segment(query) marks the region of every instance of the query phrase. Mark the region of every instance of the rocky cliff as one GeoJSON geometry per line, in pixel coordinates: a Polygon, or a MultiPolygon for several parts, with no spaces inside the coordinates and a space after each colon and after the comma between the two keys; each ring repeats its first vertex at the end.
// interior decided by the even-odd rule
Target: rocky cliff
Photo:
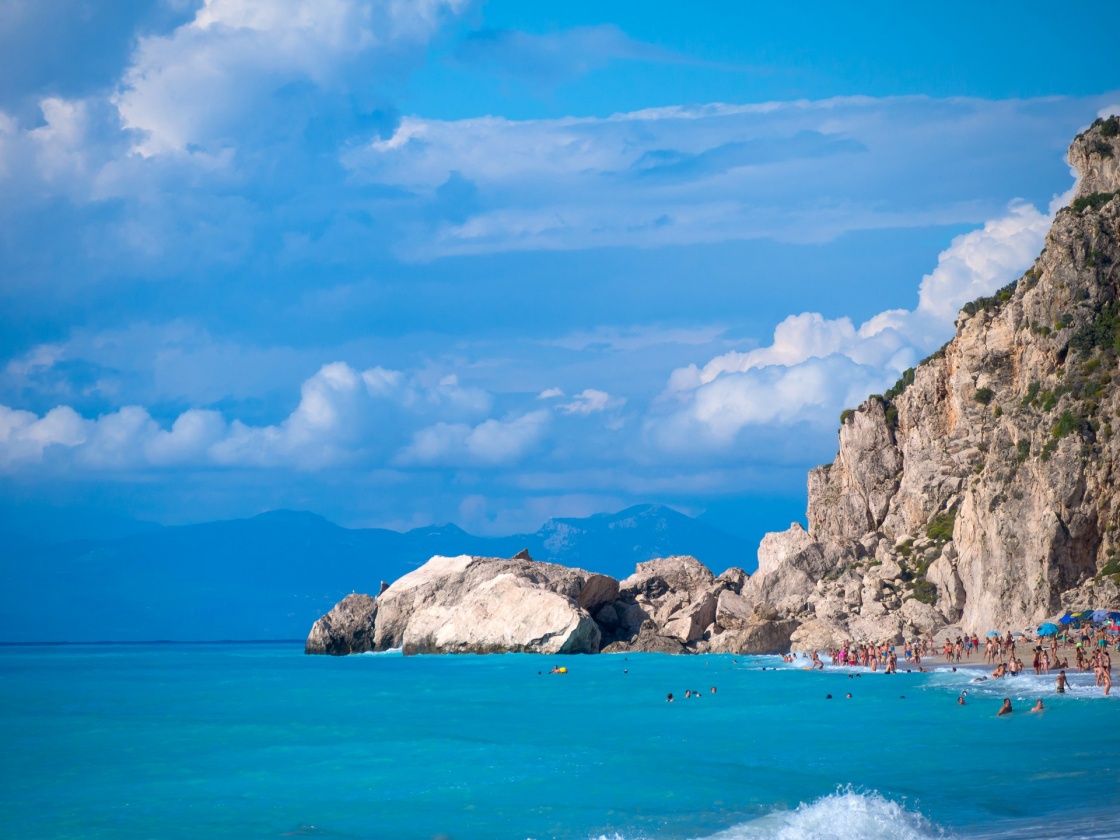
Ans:
{"type": "Polygon", "coordinates": [[[1120,128],[1116,117],[1099,121],[1073,142],[1068,158],[1081,174],[1076,196],[1055,218],[1041,255],[1018,282],[963,307],[953,340],[902,377],[891,390],[842,415],[836,460],[809,473],[808,533],[798,526],[764,539],[752,589],[802,624],[794,637],[795,646],[814,647],[844,637],[877,641],[915,632],[933,632],[950,622],[978,632],[1030,625],[1069,606],[1117,607],[1120,564],[1120,491],[1116,487],[1120,453],[1120,371],[1120,128]]]}

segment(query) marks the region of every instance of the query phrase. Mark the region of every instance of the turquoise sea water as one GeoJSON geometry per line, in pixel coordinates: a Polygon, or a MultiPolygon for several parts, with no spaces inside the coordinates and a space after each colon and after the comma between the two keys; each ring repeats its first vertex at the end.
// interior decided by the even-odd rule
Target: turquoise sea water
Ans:
{"type": "Polygon", "coordinates": [[[525,655],[477,657],[304,657],[298,643],[238,645],[151,645],[0,648],[0,835],[21,838],[228,838],[301,836],[328,838],[589,838],[918,837],[1120,837],[1120,704],[1076,674],[1072,695],[1056,696],[1052,679],[1031,676],[972,685],[973,672],[892,675],[806,672],[774,658],[639,655],[550,658],[525,655]],[[1003,696],[1011,696],[1017,712],[1006,718],[994,717],[1003,696]],[[1040,696],[1049,708],[1040,715],[1025,711],[1040,696]],[[553,663],[569,666],[567,675],[549,676],[553,663]],[[685,689],[700,689],[702,699],[684,700],[685,689]],[[955,702],[962,688],[969,691],[965,707],[955,702]]]}

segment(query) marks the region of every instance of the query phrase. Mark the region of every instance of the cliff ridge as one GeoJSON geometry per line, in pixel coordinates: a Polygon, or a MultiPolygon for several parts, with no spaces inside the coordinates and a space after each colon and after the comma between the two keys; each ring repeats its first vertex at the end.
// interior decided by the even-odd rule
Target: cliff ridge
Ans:
{"type": "MultiPolygon", "coordinates": [[[[934,630],[953,622],[978,632],[1029,626],[1070,606],[1117,606],[1120,577],[1120,493],[1115,486],[1120,457],[1120,371],[1120,135],[1117,117],[1099,121],[1073,141],[1068,158],[1081,175],[1072,203],[1058,212],[1039,258],[1018,281],[961,309],[954,336],[943,348],[903,375],[893,388],[842,414],[836,461],[813,470],[808,477],[808,536],[801,529],[767,537],[771,550],[785,542],[801,553],[814,549],[834,562],[812,586],[800,586],[802,627],[794,641],[846,636],[869,641],[934,630]]],[[[784,563],[767,569],[760,556],[761,577],[792,578],[784,563]]]]}

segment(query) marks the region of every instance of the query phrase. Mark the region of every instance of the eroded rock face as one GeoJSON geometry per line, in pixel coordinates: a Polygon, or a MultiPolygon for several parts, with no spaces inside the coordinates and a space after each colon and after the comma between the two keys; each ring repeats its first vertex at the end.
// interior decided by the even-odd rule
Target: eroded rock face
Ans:
{"type": "Polygon", "coordinates": [[[769,533],[763,537],[758,550],[758,568],[756,575],[763,575],[774,570],[789,558],[809,548],[814,542],[813,538],[804,529],[800,523],[795,522],[790,525],[789,529],[783,532],[769,533]]]}
{"type": "Polygon", "coordinates": [[[626,650],[641,651],[660,650],[659,645],[677,649],[702,641],[710,632],[711,626],[716,619],[716,607],[720,592],[735,586],[740,581],[737,575],[717,579],[706,566],[694,557],[668,557],[637,564],[636,571],[619,585],[616,607],[622,619],[606,651],[626,650]],[[651,634],[671,640],[667,646],[651,639],[651,634]]]}
{"type": "Polygon", "coordinates": [[[366,594],[352,594],[344,598],[328,613],[314,623],[305,644],[305,654],[315,654],[346,655],[374,650],[374,629],[377,606],[375,600],[366,594]]]}
{"type": "Polygon", "coordinates": [[[799,624],[795,619],[779,619],[775,620],[756,620],[745,623],[737,628],[712,636],[708,650],[714,653],[730,653],[742,655],[768,655],[785,653],[790,650],[792,633],[798,628],[799,624]]]}
{"type": "Polygon", "coordinates": [[[846,627],[826,619],[814,618],[801,623],[791,635],[790,646],[791,650],[801,652],[821,651],[831,648],[839,648],[850,636],[846,627]]]}
{"type": "Polygon", "coordinates": [[[826,575],[834,571],[841,560],[831,547],[821,543],[811,541],[806,544],[799,534],[791,545],[804,545],[801,549],[773,557],[766,571],[757,573],[748,580],[742,591],[742,595],[754,603],[773,605],[782,614],[795,615],[806,610],[810,598],[816,590],[818,582],[826,575]]]}
{"type": "Polygon", "coordinates": [[[760,570],[743,591],[778,603],[791,615],[808,579],[816,575],[817,590],[806,598],[809,619],[793,637],[795,645],[834,640],[837,632],[878,642],[897,632],[934,632],[949,621],[971,630],[1030,626],[1068,607],[1117,607],[1116,593],[1094,581],[1111,558],[1120,555],[1119,430],[1120,392],[1115,323],[1120,314],[1120,136],[1099,123],[1075,140],[1068,157],[1082,175],[1074,203],[1055,218],[1042,255],[1014,287],[970,304],[960,314],[954,339],[908,375],[889,398],[872,398],[843,418],[836,461],[809,473],[808,534],[796,529],[767,537],[760,548],[760,570]]]}

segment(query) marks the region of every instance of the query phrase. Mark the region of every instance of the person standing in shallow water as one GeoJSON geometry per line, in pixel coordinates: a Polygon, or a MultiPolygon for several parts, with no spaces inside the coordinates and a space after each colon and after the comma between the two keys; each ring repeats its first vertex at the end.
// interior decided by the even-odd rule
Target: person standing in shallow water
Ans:
{"type": "Polygon", "coordinates": [[[1065,689],[1067,684],[1067,678],[1064,670],[1061,670],[1056,679],[1057,693],[1065,693],[1065,689]]]}
{"type": "Polygon", "coordinates": [[[1013,709],[1009,698],[1005,698],[1002,706],[998,712],[997,711],[997,716],[1001,716],[1009,714],[1013,712],[1013,709]]]}

